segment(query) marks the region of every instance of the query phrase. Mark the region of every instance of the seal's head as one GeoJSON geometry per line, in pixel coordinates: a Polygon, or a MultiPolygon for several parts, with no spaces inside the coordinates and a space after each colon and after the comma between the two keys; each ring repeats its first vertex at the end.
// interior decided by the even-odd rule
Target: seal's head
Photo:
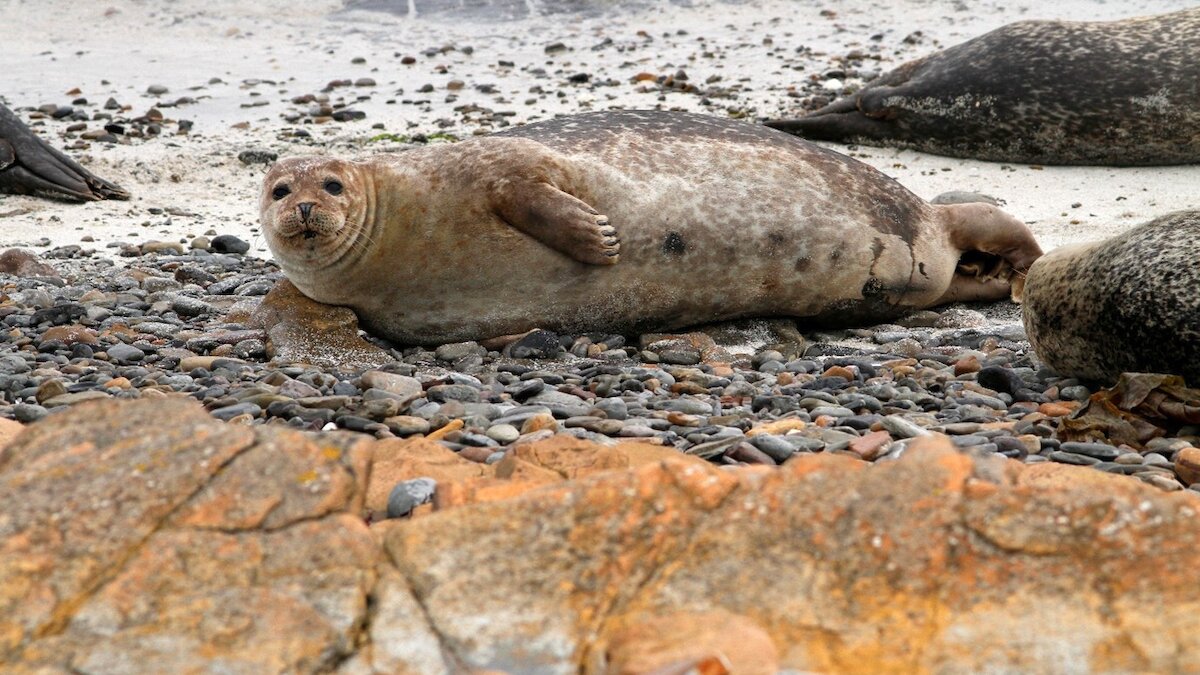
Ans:
{"type": "Polygon", "coordinates": [[[361,175],[350,162],[323,157],[288,158],[277,163],[265,177],[260,204],[260,218],[269,247],[281,261],[315,265],[337,258],[340,250],[353,241],[364,217],[361,175]]]}

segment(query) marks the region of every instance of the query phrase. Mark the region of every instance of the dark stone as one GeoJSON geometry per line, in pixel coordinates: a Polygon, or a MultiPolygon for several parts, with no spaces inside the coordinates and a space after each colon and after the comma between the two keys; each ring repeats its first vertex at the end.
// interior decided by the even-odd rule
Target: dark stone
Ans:
{"type": "Polygon", "coordinates": [[[236,236],[225,234],[214,237],[210,244],[211,250],[218,253],[222,253],[243,254],[249,251],[250,245],[236,236]]]}

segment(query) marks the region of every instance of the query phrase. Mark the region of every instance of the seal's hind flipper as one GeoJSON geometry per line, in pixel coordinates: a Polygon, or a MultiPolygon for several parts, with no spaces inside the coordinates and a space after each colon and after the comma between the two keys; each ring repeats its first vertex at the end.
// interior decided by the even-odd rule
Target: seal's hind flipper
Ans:
{"type": "MultiPolygon", "coordinates": [[[[864,113],[863,98],[861,94],[856,94],[837,101],[802,118],[766,121],[764,125],[812,140],[840,141],[851,140],[858,138],[875,139],[887,138],[893,134],[893,125],[887,121],[888,115],[882,109],[873,113],[869,107],[864,113]]],[[[878,101],[880,97],[872,97],[872,101],[878,101]]]]}
{"type": "Polygon", "coordinates": [[[620,242],[615,228],[609,224],[607,216],[600,214],[588,204],[548,183],[542,182],[519,183],[511,182],[505,185],[503,191],[494,196],[494,206],[497,213],[506,223],[553,249],[581,262],[594,265],[611,265],[619,262],[620,242]]]}
{"type": "Polygon", "coordinates": [[[118,186],[93,175],[70,158],[48,144],[35,134],[4,106],[0,106],[0,193],[34,194],[80,201],[107,199],[129,199],[129,193],[118,186]]]}

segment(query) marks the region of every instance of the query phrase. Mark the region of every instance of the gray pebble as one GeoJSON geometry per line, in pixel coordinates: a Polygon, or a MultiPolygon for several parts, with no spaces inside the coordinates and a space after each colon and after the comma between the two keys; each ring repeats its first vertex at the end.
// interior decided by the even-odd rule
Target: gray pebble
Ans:
{"type": "Polygon", "coordinates": [[[387,518],[399,518],[409,515],[417,506],[431,501],[436,489],[437,483],[433,478],[422,477],[404,481],[395,485],[389,494],[387,502],[387,518]]]}
{"type": "Polygon", "coordinates": [[[144,359],[146,355],[144,351],[136,347],[122,343],[117,343],[107,348],[106,351],[110,359],[122,365],[126,365],[140,361],[144,359]]]}

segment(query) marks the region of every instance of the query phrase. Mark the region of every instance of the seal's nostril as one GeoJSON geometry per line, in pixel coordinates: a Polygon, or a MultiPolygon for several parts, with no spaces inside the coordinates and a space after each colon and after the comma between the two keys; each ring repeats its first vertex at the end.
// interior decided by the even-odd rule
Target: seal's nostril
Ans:
{"type": "Polygon", "coordinates": [[[300,212],[302,221],[307,222],[314,204],[310,202],[306,202],[298,204],[298,208],[300,212]]]}

